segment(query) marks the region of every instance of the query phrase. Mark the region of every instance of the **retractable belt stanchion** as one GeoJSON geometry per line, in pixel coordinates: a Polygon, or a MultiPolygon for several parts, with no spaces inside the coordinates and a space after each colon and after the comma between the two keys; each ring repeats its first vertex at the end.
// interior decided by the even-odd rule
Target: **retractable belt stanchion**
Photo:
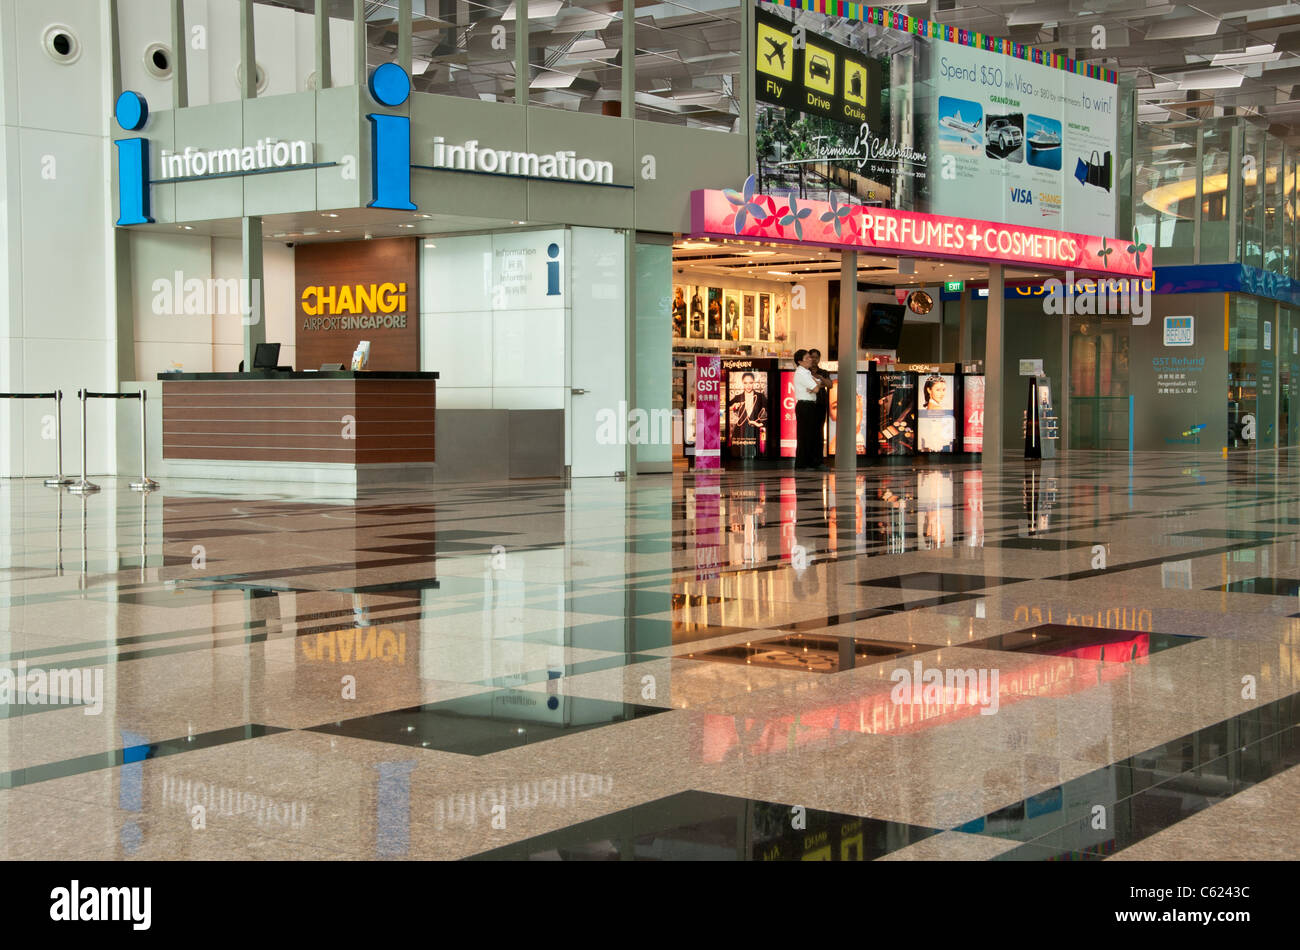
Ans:
{"type": "MultiPolygon", "coordinates": [[[[157,490],[160,486],[158,482],[149,478],[147,474],[147,420],[146,415],[147,393],[144,389],[137,394],[140,401],[141,476],[140,481],[131,481],[130,486],[131,490],[146,492],[157,490]]],[[[131,394],[123,394],[124,398],[131,394]]]]}
{"type": "Polygon", "coordinates": [[[146,492],[155,490],[160,487],[159,483],[149,478],[147,474],[147,440],[146,409],[147,391],[116,393],[93,392],[81,390],[78,395],[82,398],[82,480],[70,486],[68,490],[80,493],[98,491],[99,487],[86,481],[85,458],[86,451],[85,400],[89,398],[116,399],[136,399],[140,400],[141,436],[141,451],[142,471],[140,480],[129,483],[132,490],[146,492]]]}
{"type": "Polygon", "coordinates": [[[78,390],[78,397],[81,403],[81,478],[68,486],[68,491],[79,494],[87,494],[100,491],[100,486],[88,481],[87,476],[86,452],[87,438],[86,409],[86,399],[89,394],[84,390],[78,390]]]}
{"type": "Polygon", "coordinates": [[[41,393],[0,393],[0,398],[7,399],[52,399],[56,401],[55,428],[57,459],[57,477],[44,479],[44,484],[48,486],[60,486],[70,484],[72,479],[64,477],[62,463],[61,422],[61,407],[62,393],[59,389],[53,392],[41,393]]]}

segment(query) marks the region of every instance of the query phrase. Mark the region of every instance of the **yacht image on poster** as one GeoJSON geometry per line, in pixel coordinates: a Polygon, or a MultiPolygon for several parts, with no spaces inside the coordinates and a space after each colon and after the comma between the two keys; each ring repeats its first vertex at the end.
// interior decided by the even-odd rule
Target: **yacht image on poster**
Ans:
{"type": "Polygon", "coordinates": [[[1112,185],[1112,155],[1110,151],[1100,154],[1097,150],[1093,150],[1089,159],[1085,160],[1081,155],[1077,160],[1074,176],[1080,183],[1100,187],[1109,192],[1112,185]]]}

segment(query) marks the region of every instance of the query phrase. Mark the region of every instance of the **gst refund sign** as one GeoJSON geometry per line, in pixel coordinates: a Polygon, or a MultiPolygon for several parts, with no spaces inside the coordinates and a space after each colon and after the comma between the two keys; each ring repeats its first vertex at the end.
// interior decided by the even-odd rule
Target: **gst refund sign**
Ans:
{"type": "MultiPolygon", "coordinates": [[[[847,220],[825,201],[800,200],[799,207],[812,213],[802,221],[803,238],[788,234],[778,223],[764,226],[749,215],[738,233],[734,226],[736,207],[722,190],[699,190],[692,192],[692,236],[734,240],[738,237],[792,244],[900,254],[906,256],[937,257],[998,263],[1012,262],[1118,276],[1152,277],[1152,266],[1146,254],[1112,254],[1115,238],[851,204],[847,220]],[[840,221],[840,233],[834,231],[834,222],[840,221]]],[[[785,196],[773,195],[778,208],[785,196]]]]}

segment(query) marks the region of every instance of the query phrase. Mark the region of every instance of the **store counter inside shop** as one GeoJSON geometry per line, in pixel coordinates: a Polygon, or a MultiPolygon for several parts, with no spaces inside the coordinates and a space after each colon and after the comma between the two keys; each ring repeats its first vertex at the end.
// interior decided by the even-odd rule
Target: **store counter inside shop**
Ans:
{"type": "Polygon", "coordinates": [[[316,483],[346,486],[383,483],[429,481],[433,478],[435,451],[436,372],[277,371],[262,370],[249,373],[159,373],[162,390],[162,457],[170,477],[316,483]]]}

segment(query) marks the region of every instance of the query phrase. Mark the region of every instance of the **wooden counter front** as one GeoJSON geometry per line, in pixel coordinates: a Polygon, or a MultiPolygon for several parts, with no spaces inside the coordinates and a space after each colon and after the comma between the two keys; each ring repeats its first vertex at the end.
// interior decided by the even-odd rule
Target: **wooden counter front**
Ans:
{"type": "Polygon", "coordinates": [[[437,373],[285,373],[261,374],[162,374],[162,458],[265,462],[332,463],[348,465],[430,463],[435,461],[435,398],[437,373]]]}

